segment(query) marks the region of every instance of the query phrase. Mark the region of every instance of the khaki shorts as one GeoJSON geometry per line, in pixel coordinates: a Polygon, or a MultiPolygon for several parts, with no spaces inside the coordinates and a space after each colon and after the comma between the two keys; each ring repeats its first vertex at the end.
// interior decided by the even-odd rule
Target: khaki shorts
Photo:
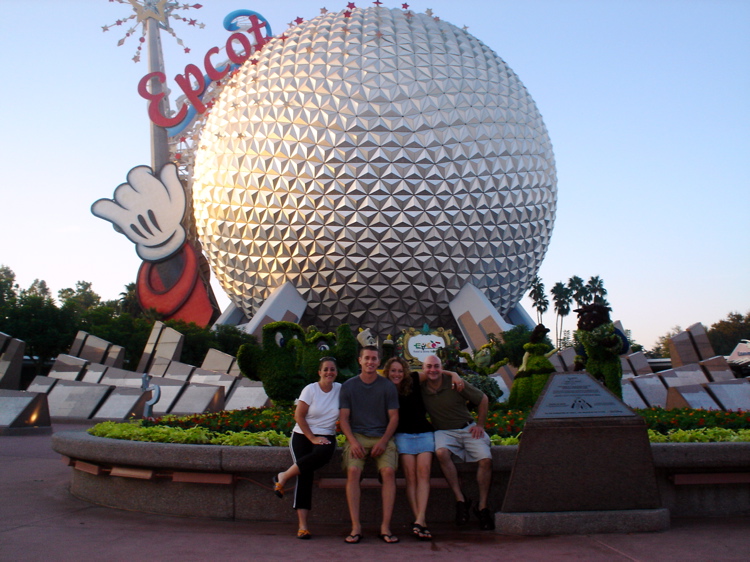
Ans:
{"type": "Polygon", "coordinates": [[[480,439],[476,439],[471,435],[470,428],[477,424],[473,423],[465,428],[454,430],[435,430],[435,446],[436,450],[443,448],[448,449],[455,457],[464,462],[476,462],[485,458],[492,458],[490,447],[490,440],[486,431],[480,439]]]}
{"type": "MultiPolygon", "coordinates": [[[[342,462],[342,469],[347,472],[349,467],[357,467],[364,470],[365,463],[370,454],[371,450],[382,437],[367,436],[356,433],[354,435],[357,440],[365,449],[366,453],[365,457],[359,459],[351,457],[348,439],[344,446],[342,462]]],[[[394,440],[390,439],[384,452],[379,457],[374,457],[378,471],[384,468],[390,468],[397,469],[398,463],[398,452],[394,440]]]]}

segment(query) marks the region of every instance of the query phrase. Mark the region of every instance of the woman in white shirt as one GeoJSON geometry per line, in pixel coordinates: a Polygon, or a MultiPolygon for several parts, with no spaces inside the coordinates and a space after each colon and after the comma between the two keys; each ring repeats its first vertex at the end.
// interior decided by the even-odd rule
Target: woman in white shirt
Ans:
{"type": "Polygon", "coordinates": [[[339,395],[342,384],[334,382],[338,375],[335,357],[323,357],[320,361],[318,373],[320,380],[307,386],[303,389],[297,402],[295,417],[296,424],[293,430],[290,447],[294,464],[288,469],[273,477],[274,492],[279,498],[283,498],[285,483],[293,477],[297,477],[294,495],[293,507],[297,512],[299,524],[297,537],[301,539],[312,538],[307,525],[307,518],[311,505],[314,471],[327,464],[331,459],[336,447],[336,424],[339,414],[339,395]]]}

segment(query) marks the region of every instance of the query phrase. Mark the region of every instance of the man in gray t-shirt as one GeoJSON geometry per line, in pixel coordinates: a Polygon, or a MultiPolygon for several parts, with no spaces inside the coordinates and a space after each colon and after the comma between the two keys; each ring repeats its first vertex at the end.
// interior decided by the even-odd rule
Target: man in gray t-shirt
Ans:
{"type": "Polygon", "coordinates": [[[390,526],[396,490],[395,473],[397,466],[397,451],[392,438],[398,424],[398,397],[396,386],[388,380],[378,375],[377,370],[380,361],[378,348],[366,345],[360,352],[359,361],[362,370],[360,375],[345,382],[342,386],[340,396],[340,427],[347,440],[344,447],[343,464],[347,474],[346,494],[353,529],[344,541],[357,544],[362,538],[360,516],[361,477],[367,456],[375,459],[382,481],[383,516],[379,536],[385,543],[396,543],[399,539],[391,533],[390,526]]]}

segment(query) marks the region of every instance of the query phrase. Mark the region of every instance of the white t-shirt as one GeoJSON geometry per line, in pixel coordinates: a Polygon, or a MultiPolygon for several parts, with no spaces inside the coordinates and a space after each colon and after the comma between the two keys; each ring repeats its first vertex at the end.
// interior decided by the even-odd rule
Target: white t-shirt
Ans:
{"type": "MultiPolygon", "coordinates": [[[[317,382],[308,385],[303,389],[298,400],[306,403],[309,407],[306,418],[305,418],[313,434],[320,435],[334,435],[336,432],[336,425],[339,415],[339,399],[341,383],[334,382],[331,391],[325,393],[317,382]]],[[[298,424],[294,425],[293,432],[302,434],[303,433],[298,424]]]]}

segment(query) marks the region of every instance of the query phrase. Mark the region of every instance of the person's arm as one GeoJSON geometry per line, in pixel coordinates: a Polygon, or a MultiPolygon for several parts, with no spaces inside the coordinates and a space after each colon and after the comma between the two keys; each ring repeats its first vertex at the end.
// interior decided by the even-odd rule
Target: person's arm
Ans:
{"type": "Polygon", "coordinates": [[[309,404],[301,400],[299,400],[296,408],[294,418],[299,427],[311,443],[318,445],[322,445],[329,444],[329,440],[324,437],[320,437],[313,434],[306,419],[309,409],[309,404]]]}
{"type": "Polygon", "coordinates": [[[485,432],[485,428],[488,410],[488,398],[484,393],[480,402],[478,405],[478,409],[476,425],[471,427],[470,431],[473,437],[476,439],[482,438],[485,432]]]}
{"type": "Polygon", "coordinates": [[[372,448],[370,453],[372,457],[376,457],[385,452],[388,443],[397,429],[398,423],[398,409],[391,410],[388,410],[389,421],[385,432],[381,438],[372,448]]]}
{"type": "Polygon", "coordinates": [[[345,435],[350,447],[350,451],[353,458],[364,458],[365,454],[365,450],[355,437],[349,421],[350,417],[350,409],[346,408],[341,408],[340,410],[339,421],[341,429],[344,434],[345,435]]]}

